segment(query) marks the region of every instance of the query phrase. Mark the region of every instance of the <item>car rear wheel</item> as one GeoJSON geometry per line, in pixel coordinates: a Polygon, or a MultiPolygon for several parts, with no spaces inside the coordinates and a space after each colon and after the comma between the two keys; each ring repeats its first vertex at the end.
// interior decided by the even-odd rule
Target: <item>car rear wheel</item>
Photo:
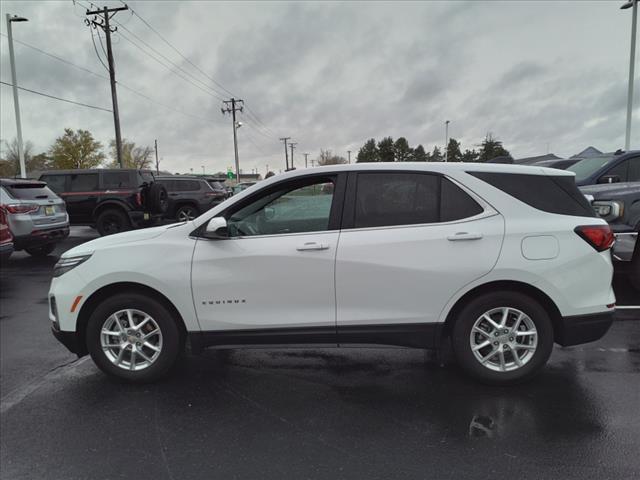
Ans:
{"type": "Polygon", "coordinates": [[[176,212],[176,219],[181,222],[185,221],[189,221],[194,219],[198,216],[198,212],[197,208],[191,205],[184,205],[179,208],[176,212]]]}
{"type": "Polygon", "coordinates": [[[99,234],[103,236],[119,233],[130,229],[130,222],[125,212],[117,209],[107,209],[99,214],[96,220],[96,228],[99,234]]]}
{"type": "Polygon", "coordinates": [[[547,361],[553,348],[553,327],[547,311],[535,300],[528,296],[518,292],[497,292],[482,295],[471,300],[460,312],[455,321],[452,333],[452,342],[455,355],[461,367],[473,377],[485,383],[496,384],[511,384],[527,380],[537,373],[547,361]]]}
{"type": "Polygon", "coordinates": [[[37,257],[42,257],[47,256],[53,252],[55,248],[55,243],[50,243],[42,246],[36,247],[25,248],[25,250],[29,255],[37,257]]]}
{"type": "Polygon", "coordinates": [[[176,362],[181,349],[182,341],[177,321],[163,304],[149,297],[135,294],[119,294],[109,298],[101,303],[92,314],[87,325],[86,339],[88,351],[98,367],[109,375],[133,382],[148,382],[156,380],[167,374],[176,362]]]}

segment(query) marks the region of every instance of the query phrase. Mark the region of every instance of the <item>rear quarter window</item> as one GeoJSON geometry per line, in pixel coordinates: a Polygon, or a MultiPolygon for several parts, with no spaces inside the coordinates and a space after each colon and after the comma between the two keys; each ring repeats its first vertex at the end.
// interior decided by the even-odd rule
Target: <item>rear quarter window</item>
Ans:
{"type": "Polygon", "coordinates": [[[573,176],[555,176],[490,172],[467,172],[520,201],[536,209],[550,213],[574,216],[598,217],[592,207],[576,186],[573,176]]]}
{"type": "Polygon", "coordinates": [[[106,189],[117,189],[130,187],[130,173],[126,171],[122,172],[103,172],[103,187],[106,189]]]}
{"type": "Polygon", "coordinates": [[[92,192],[98,190],[98,174],[94,173],[88,174],[75,174],[71,175],[70,188],[70,192],[92,192]]]}
{"type": "Polygon", "coordinates": [[[52,190],[57,193],[61,193],[65,191],[66,187],[66,175],[44,175],[40,177],[40,181],[46,182],[48,187],[52,190]]]}

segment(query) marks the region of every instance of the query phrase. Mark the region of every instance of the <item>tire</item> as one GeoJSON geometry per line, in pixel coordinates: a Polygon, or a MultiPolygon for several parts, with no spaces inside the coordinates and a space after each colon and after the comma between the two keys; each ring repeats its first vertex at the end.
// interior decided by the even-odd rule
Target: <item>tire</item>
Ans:
{"type": "Polygon", "coordinates": [[[145,197],[146,209],[153,214],[164,214],[168,208],[168,194],[166,189],[161,183],[154,182],[146,188],[145,197]]]}
{"type": "Polygon", "coordinates": [[[552,323],[548,313],[537,301],[526,295],[515,291],[504,291],[484,294],[473,299],[463,307],[457,316],[452,331],[452,343],[454,354],[460,366],[467,374],[483,383],[498,385],[516,384],[528,380],[538,373],[547,361],[553,348],[554,334],[552,323]],[[486,319],[485,314],[500,326],[506,307],[507,319],[505,326],[497,329],[486,319]],[[478,346],[490,343],[476,352],[472,351],[472,345],[478,346]],[[518,335],[512,330],[519,316],[518,335]],[[477,328],[472,338],[473,327],[477,328]],[[521,365],[516,362],[516,354],[521,365]]]}
{"type": "Polygon", "coordinates": [[[114,234],[129,230],[131,226],[129,219],[125,212],[119,209],[106,209],[99,214],[96,220],[96,229],[101,236],[105,236],[114,234]]]}
{"type": "Polygon", "coordinates": [[[187,204],[188,205],[183,205],[176,210],[175,218],[179,221],[185,221],[192,220],[198,216],[199,212],[197,208],[193,205],[187,204]]]}
{"type": "Polygon", "coordinates": [[[108,298],[98,305],[89,319],[86,332],[86,342],[87,348],[95,364],[104,372],[113,377],[131,382],[140,383],[152,382],[165,376],[176,363],[183,344],[177,321],[166,307],[160,302],[148,296],[136,293],[121,293],[108,298]],[[126,337],[113,335],[114,332],[124,332],[116,325],[123,325],[126,337]],[[132,318],[136,328],[124,324],[132,318]],[[109,331],[110,335],[102,335],[103,328],[109,331]],[[146,344],[159,348],[157,352],[146,344]],[[119,345],[126,344],[123,352],[119,345]],[[141,353],[132,354],[133,349],[141,353]],[[130,318],[127,311],[133,311],[130,318]],[[145,341],[143,335],[150,335],[145,341]],[[150,319],[143,323],[147,315],[150,319]],[[161,333],[153,334],[156,329],[161,333]],[[118,320],[113,316],[118,313],[118,320]],[[136,330],[140,335],[136,336],[136,330]]]}
{"type": "Polygon", "coordinates": [[[25,251],[30,255],[36,257],[46,257],[54,251],[55,247],[55,243],[50,243],[45,245],[37,247],[25,248],[25,251]]]}

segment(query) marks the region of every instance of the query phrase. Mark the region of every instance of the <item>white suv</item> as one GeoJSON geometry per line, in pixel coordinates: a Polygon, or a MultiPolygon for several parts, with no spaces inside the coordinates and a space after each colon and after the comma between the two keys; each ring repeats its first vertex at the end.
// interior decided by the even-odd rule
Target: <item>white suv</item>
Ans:
{"type": "Polygon", "coordinates": [[[411,163],[340,165],[294,171],[265,180],[224,202],[193,221],[119,234],[85,243],[66,252],[56,266],[49,295],[54,335],[77,355],[90,354],[97,365],[107,373],[133,381],[151,381],[168,372],[187,342],[195,353],[208,346],[272,344],[321,344],[325,345],[380,344],[437,349],[450,342],[459,365],[472,376],[488,383],[508,383],[529,378],[546,363],[554,342],[569,346],[600,339],[611,325],[615,299],[612,289],[611,232],[575,186],[573,174],[561,170],[508,165],[411,163]]]}

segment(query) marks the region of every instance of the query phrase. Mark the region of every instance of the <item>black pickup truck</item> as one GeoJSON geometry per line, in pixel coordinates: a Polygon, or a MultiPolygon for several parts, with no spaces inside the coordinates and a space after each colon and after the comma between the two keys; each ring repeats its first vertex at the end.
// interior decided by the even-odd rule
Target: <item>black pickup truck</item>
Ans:
{"type": "Polygon", "coordinates": [[[613,248],[613,259],[621,264],[628,273],[631,282],[635,289],[640,290],[640,241],[638,241],[638,233],[640,229],[640,182],[602,184],[580,187],[583,194],[591,201],[592,205],[598,214],[609,223],[616,237],[616,241],[613,248]]]}
{"type": "Polygon", "coordinates": [[[164,186],[156,182],[151,171],[131,169],[79,169],[75,170],[58,170],[44,172],[38,179],[44,182],[65,201],[71,225],[85,225],[94,226],[101,235],[108,235],[136,228],[154,225],[161,220],[168,206],[168,196],[164,186]]]}

